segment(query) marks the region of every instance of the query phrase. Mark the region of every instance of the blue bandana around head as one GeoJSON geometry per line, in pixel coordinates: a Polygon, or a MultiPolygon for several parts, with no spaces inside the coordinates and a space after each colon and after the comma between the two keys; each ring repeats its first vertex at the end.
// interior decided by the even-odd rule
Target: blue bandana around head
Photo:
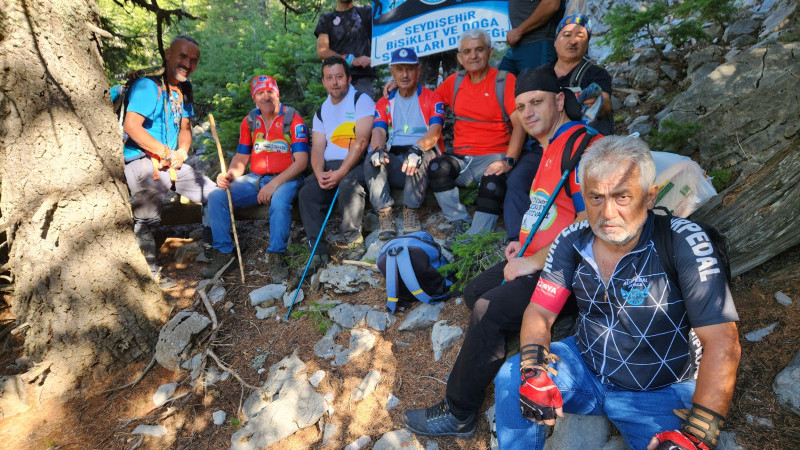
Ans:
{"type": "Polygon", "coordinates": [[[588,16],[581,14],[575,14],[564,17],[558,25],[556,31],[556,37],[566,25],[572,24],[576,24],[581,26],[585,28],[589,39],[591,38],[591,30],[592,26],[591,21],[588,16]]]}

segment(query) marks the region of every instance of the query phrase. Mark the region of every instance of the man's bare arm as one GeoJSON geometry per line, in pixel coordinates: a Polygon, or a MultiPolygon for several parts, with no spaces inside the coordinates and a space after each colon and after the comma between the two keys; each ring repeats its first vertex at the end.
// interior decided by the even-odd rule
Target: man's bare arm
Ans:
{"type": "Polygon", "coordinates": [[[310,158],[312,169],[318,181],[324,172],[325,163],[324,156],[325,149],[327,145],[327,138],[324,132],[313,132],[312,139],[312,145],[310,158]]]}
{"type": "Polygon", "coordinates": [[[371,141],[371,145],[372,149],[385,148],[387,135],[386,131],[382,128],[378,127],[374,127],[371,134],[372,136],[371,141]]]}
{"type": "Polygon", "coordinates": [[[324,59],[331,56],[336,56],[345,57],[337,53],[330,49],[329,35],[323,33],[318,36],[317,41],[317,55],[319,59],[324,59]]]}
{"type": "Polygon", "coordinates": [[[154,138],[144,129],[143,125],[145,117],[135,112],[129,111],[126,114],[124,124],[124,132],[143,149],[162,158],[166,158],[169,152],[168,146],[154,138]]]}
{"type": "Polygon", "coordinates": [[[365,116],[355,121],[355,133],[356,137],[350,145],[348,153],[339,169],[338,170],[343,176],[348,173],[352,168],[356,166],[361,159],[365,150],[368,146],[372,128],[373,116],[365,116]]]}
{"type": "Polygon", "coordinates": [[[693,402],[709,409],[723,416],[727,416],[733,393],[741,352],[737,328],[734,321],[715,325],[700,327],[694,329],[703,347],[703,354],[699,367],[693,402]]]}
{"type": "Polygon", "coordinates": [[[542,0],[530,16],[517,27],[509,31],[507,35],[507,40],[510,45],[515,46],[519,43],[523,35],[546,24],[555,12],[557,12],[560,6],[560,0],[542,0]]]}
{"type": "MultiPolygon", "coordinates": [[[[415,143],[426,151],[434,148],[438,141],[442,131],[442,124],[432,124],[428,129],[424,135],[415,143]]],[[[444,149],[438,149],[443,153],[444,149]]]]}

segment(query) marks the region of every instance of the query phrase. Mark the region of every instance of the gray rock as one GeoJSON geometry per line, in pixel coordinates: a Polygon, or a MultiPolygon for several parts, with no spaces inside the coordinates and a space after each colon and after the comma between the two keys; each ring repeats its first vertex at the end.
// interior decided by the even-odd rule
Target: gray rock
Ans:
{"type": "Polygon", "coordinates": [[[188,263],[194,260],[203,250],[203,248],[200,242],[193,242],[186,244],[179,247],[175,250],[174,258],[177,263],[182,264],[188,263]]]}
{"type": "Polygon", "coordinates": [[[565,414],[563,418],[558,419],[553,429],[553,433],[547,440],[545,444],[545,450],[583,450],[597,447],[597,443],[602,443],[607,442],[611,429],[611,424],[605,416],[592,416],[565,414]]]}
{"type": "Polygon", "coordinates": [[[374,310],[369,310],[366,315],[366,322],[367,326],[377,331],[382,332],[392,325],[393,325],[397,318],[387,312],[378,311],[374,310]]]}
{"type": "Polygon", "coordinates": [[[693,72],[698,68],[709,62],[714,62],[721,63],[723,60],[724,50],[720,47],[716,45],[711,45],[691,53],[686,56],[687,64],[687,74],[693,72]]]}
{"type": "Polygon", "coordinates": [[[10,417],[28,410],[31,406],[27,400],[27,393],[25,384],[19,375],[0,376],[0,419],[10,417]]]}
{"type": "Polygon", "coordinates": [[[335,339],[342,330],[340,326],[335,323],[326,333],[322,339],[315,344],[313,349],[315,356],[326,359],[335,357],[336,352],[341,351],[341,346],[335,343],[335,339]]]}
{"type": "Polygon", "coordinates": [[[763,28],[759,38],[763,38],[773,33],[789,29],[796,24],[796,15],[793,22],[792,15],[796,10],[798,5],[796,0],[782,0],[776,3],[773,7],[769,8],[769,14],[765,19],[763,23],[763,28]]]}
{"type": "Polygon", "coordinates": [[[784,306],[791,306],[793,302],[793,299],[780,291],[777,291],[774,295],[775,300],[779,303],[784,306]]]}
{"type": "Polygon", "coordinates": [[[764,328],[750,332],[745,334],[746,339],[751,342],[757,342],[759,341],[768,335],[774,330],[778,323],[779,322],[775,322],[764,328]]]}
{"type": "Polygon", "coordinates": [[[639,103],[638,95],[637,97],[636,95],[631,93],[625,98],[624,102],[624,106],[628,108],[632,108],[637,106],[639,103]]]}
{"type": "Polygon", "coordinates": [[[278,442],[299,430],[316,424],[326,411],[325,401],[304,378],[291,378],[282,385],[274,401],[268,403],[249,420],[246,425],[231,436],[231,449],[235,450],[264,448],[278,442]]]}
{"type": "Polygon", "coordinates": [[[643,137],[648,135],[652,129],[653,125],[651,121],[649,116],[639,116],[628,126],[628,130],[629,134],[639,133],[640,136],[643,137]]]}
{"type": "Polygon", "coordinates": [[[181,364],[181,369],[192,370],[200,366],[202,359],[202,353],[196,353],[192,358],[188,359],[181,364]]]}
{"type": "Polygon", "coordinates": [[[277,314],[278,306],[277,305],[266,308],[263,308],[259,306],[256,306],[256,319],[263,320],[268,319],[276,316],[277,314]]]}
{"type": "Polygon", "coordinates": [[[652,100],[657,99],[664,96],[665,95],[665,91],[663,88],[659,87],[654,89],[648,94],[648,99],[652,100]]]}
{"type": "Polygon", "coordinates": [[[609,97],[611,98],[612,110],[614,111],[618,111],[622,108],[622,103],[616,96],[612,95],[609,97]]]}
{"type": "Polygon", "coordinates": [[[675,70],[672,66],[664,64],[659,67],[662,73],[664,73],[672,82],[676,79],[678,74],[676,68],[675,70]]]}
{"type": "MultiPolygon", "coordinates": [[[[432,440],[428,440],[425,446],[425,450],[439,450],[439,447],[437,442],[432,440]]],[[[491,447],[491,450],[497,450],[497,448],[495,447],[491,447]]]]}
{"type": "Polygon", "coordinates": [[[160,425],[138,425],[130,434],[137,435],[142,435],[146,436],[159,438],[163,437],[167,434],[167,430],[164,426],[160,425]]]}
{"type": "Polygon", "coordinates": [[[489,425],[490,439],[490,450],[499,450],[499,445],[497,440],[496,423],[495,409],[496,405],[494,403],[491,407],[486,410],[485,414],[487,421],[489,425]]]}
{"type": "Polygon", "coordinates": [[[614,77],[612,80],[612,88],[620,88],[620,87],[624,88],[629,86],[629,83],[627,79],[622,77],[614,77]]]}
{"type": "Polygon", "coordinates": [[[380,251],[385,242],[378,239],[379,230],[376,230],[371,233],[365,238],[365,244],[366,252],[361,259],[362,262],[376,262],[380,251]]]}
{"type": "Polygon", "coordinates": [[[423,448],[421,444],[416,439],[406,428],[401,429],[385,433],[373,446],[373,450],[384,450],[407,449],[422,450],[423,448]]]}
{"type": "Polygon", "coordinates": [[[446,222],[445,216],[440,212],[435,212],[424,219],[422,228],[424,229],[434,225],[440,224],[446,222]]]}
{"type": "Polygon", "coordinates": [[[289,308],[292,304],[293,298],[295,305],[301,303],[304,299],[304,292],[300,287],[290,292],[286,292],[283,296],[283,301],[284,307],[289,308]],[[297,296],[295,299],[295,292],[297,296]]]}
{"type": "Polygon", "coordinates": [[[397,397],[392,394],[389,394],[386,405],[385,409],[389,410],[390,409],[398,405],[400,401],[397,397]]]}
{"type": "Polygon", "coordinates": [[[365,233],[369,234],[376,230],[378,230],[380,226],[380,221],[376,214],[369,212],[365,212],[362,224],[362,229],[363,227],[365,233]]]}
{"type": "Polygon", "coordinates": [[[205,379],[205,386],[207,387],[217,383],[218,382],[226,380],[230,377],[230,372],[221,372],[214,367],[210,367],[206,370],[205,379]]]}
{"type": "Polygon", "coordinates": [[[750,35],[755,33],[761,24],[757,21],[749,18],[744,18],[736,21],[726,28],[722,37],[723,41],[729,43],[735,38],[744,35],[750,35]]]}
{"type": "Polygon", "coordinates": [[[374,333],[366,329],[352,329],[349,343],[349,347],[340,351],[337,351],[334,357],[333,366],[342,366],[360,355],[371,350],[374,346],[376,339],[376,337],[374,333]]]}
{"type": "Polygon", "coordinates": [[[745,417],[748,423],[757,425],[769,428],[773,428],[773,423],[770,419],[761,417],[757,417],[750,414],[745,414],[745,417]]]}
{"type": "Polygon", "coordinates": [[[325,377],[326,376],[326,372],[322,370],[318,370],[308,379],[309,383],[316,389],[325,377]]]}
{"type": "MultiPolygon", "coordinates": [[[[254,369],[261,369],[261,368],[265,363],[267,358],[267,354],[258,354],[252,359],[251,366],[254,369]]],[[[258,372],[260,375],[263,371],[264,370],[259,370],[258,372]]]]}
{"type": "Polygon", "coordinates": [[[367,445],[371,442],[371,437],[363,435],[356,440],[347,445],[343,450],[359,450],[367,445]]]}
{"type": "Polygon", "coordinates": [[[379,371],[373,370],[366,375],[352,393],[351,398],[354,402],[359,402],[371,394],[376,388],[381,379],[381,375],[379,371]]]}
{"type": "Polygon", "coordinates": [[[210,291],[207,295],[208,299],[214,304],[218,303],[224,299],[226,293],[226,289],[220,285],[215,285],[210,291]]]}
{"type": "Polygon", "coordinates": [[[322,444],[322,447],[326,447],[336,435],[339,429],[335,424],[331,423],[326,423],[324,427],[322,444]]]}
{"type": "Polygon", "coordinates": [[[271,284],[262,287],[250,292],[249,297],[252,306],[260,305],[264,307],[272,306],[276,302],[286,293],[286,286],[282,284],[271,284]]]}
{"type": "Polygon", "coordinates": [[[343,265],[329,267],[318,272],[320,285],[321,284],[339,294],[359,292],[364,286],[375,287],[378,285],[379,281],[373,277],[374,272],[368,269],[363,268],[351,265],[343,265]]]}
{"type": "Polygon", "coordinates": [[[182,355],[190,351],[193,338],[204,330],[211,324],[211,320],[197,312],[181,311],[176,314],[160,331],[158,341],[156,345],[155,356],[156,361],[162,366],[170,370],[177,371],[183,359],[182,355]]]}
{"type": "Polygon", "coordinates": [[[602,450],[628,450],[628,447],[622,437],[618,435],[611,437],[607,443],[602,447],[602,450]]]}
{"type": "Polygon", "coordinates": [[[217,425],[221,425],[225,422],[226,416],[226,412],[222,410],[218,410],[213,413],[212,414],[212,419],[214,424],[217,425]]]}
{"type": "Polygon", "coordinates": [[[446,320],[443,320],[436,323],[433,327],[431,337],[434,355],[434,360],[437,361],[441,358],[442,352],[448,348],[460,338],[463,333],[462,329],[457,326],[450,326],[446,325],[446,320]]]}
{"type": "Polygon", "coordinates": [[[798,351],[793,358],[787,367],[778,374],[775,379],[772,386],[774,391],[781,406],[794,413],[800,416],[800,351],[798,351]]]}
{"type": "Polygon", "coordinates": [[[717,450],[744,450],[744,447],[738,444],[735,433],[731,431],[722,431],[720,434],[717,446],[716,447],[717,450]]]}
{"type": "Polygon", "coordinates": [[[293,353],[270,367],[267,380],[264,385],[264,391],[266,396],[272,396],[279,392],[283,385],[305,369],[306,364],[293,353]]]}
{"type": "Polygon", "coordinates": [[[748,47],[756,43],[757,39],[750,35],[744,35],[736,38],[731,41],[731,46],[736,47],[748,47]]]}
{"type": "Polygon", "coordinates": [[[414,331],[424,329],[432,326],[438,319],[438,317],[444,305],[443,301],[442,303],[430,304],[421,303],[413,309],[411,311],[398,329],[401,331],[414,331]]]}
{"type": "Polygon", "coordinates": [[[365,318],[367,314],[372,308],[368,305],[354,305],[347,303],[343,303],[328,310],[328,316],[337,324],[344,328],[353,328],[365,326],[365,318]]]}
{"type": "Polygon", "coordinates": [[[659,74],[653,69],[646,66],[636,66],[629,74],[633,87],[638,89],[649,90],[656,87],[659,82],[659,74]]]}
{"type": "Polygon", "coordinates": [[[160,407],[167,403],[175,391],[177,387],[177,382],[172,383],[164,384],[158,387],[152,398],[154,404],[156,408],[160,407]]]}

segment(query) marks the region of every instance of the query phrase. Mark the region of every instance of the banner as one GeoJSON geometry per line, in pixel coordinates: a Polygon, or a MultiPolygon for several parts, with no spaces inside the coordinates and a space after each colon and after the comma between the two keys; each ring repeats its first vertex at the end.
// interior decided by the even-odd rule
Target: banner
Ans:
{"type": "Polygon", "coordinates": [[[492,0],[373,0],[373,31],[371,60],[373,66],[388,64],[394,50],[405,47],[414,49],[419,57],[457,48],[459,37],[466,31],[477,27],[487,32],[493,41],[505,41],[506,34],[510,27],[508,16],[508,2],[492,0]]]}

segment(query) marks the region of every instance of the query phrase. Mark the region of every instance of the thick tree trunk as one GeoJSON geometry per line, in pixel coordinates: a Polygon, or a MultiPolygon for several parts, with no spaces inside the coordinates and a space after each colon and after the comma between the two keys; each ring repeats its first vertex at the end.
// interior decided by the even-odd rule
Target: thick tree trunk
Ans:
{"type": "Polygon", "coordinates": [[[43,384],[45,395],[68,394],[76,385],[89,386],[95,380],[108,382],[107,374],[149,354],[168,311],[160,291],[148,275],[148,268],[134,240],[127,188],[124,182],[121,137],[112,111],[96,39],[87,28],[87,22],[98,23],[98,12],[93,0],[62,0],[43,2],[31,0],[0,0],[0,165],[2,226],[8,230],[11,268],[15,283],[11,306],[19,324],[28,323],[24,350],[33,361],[51,364],[43,384]]]}

